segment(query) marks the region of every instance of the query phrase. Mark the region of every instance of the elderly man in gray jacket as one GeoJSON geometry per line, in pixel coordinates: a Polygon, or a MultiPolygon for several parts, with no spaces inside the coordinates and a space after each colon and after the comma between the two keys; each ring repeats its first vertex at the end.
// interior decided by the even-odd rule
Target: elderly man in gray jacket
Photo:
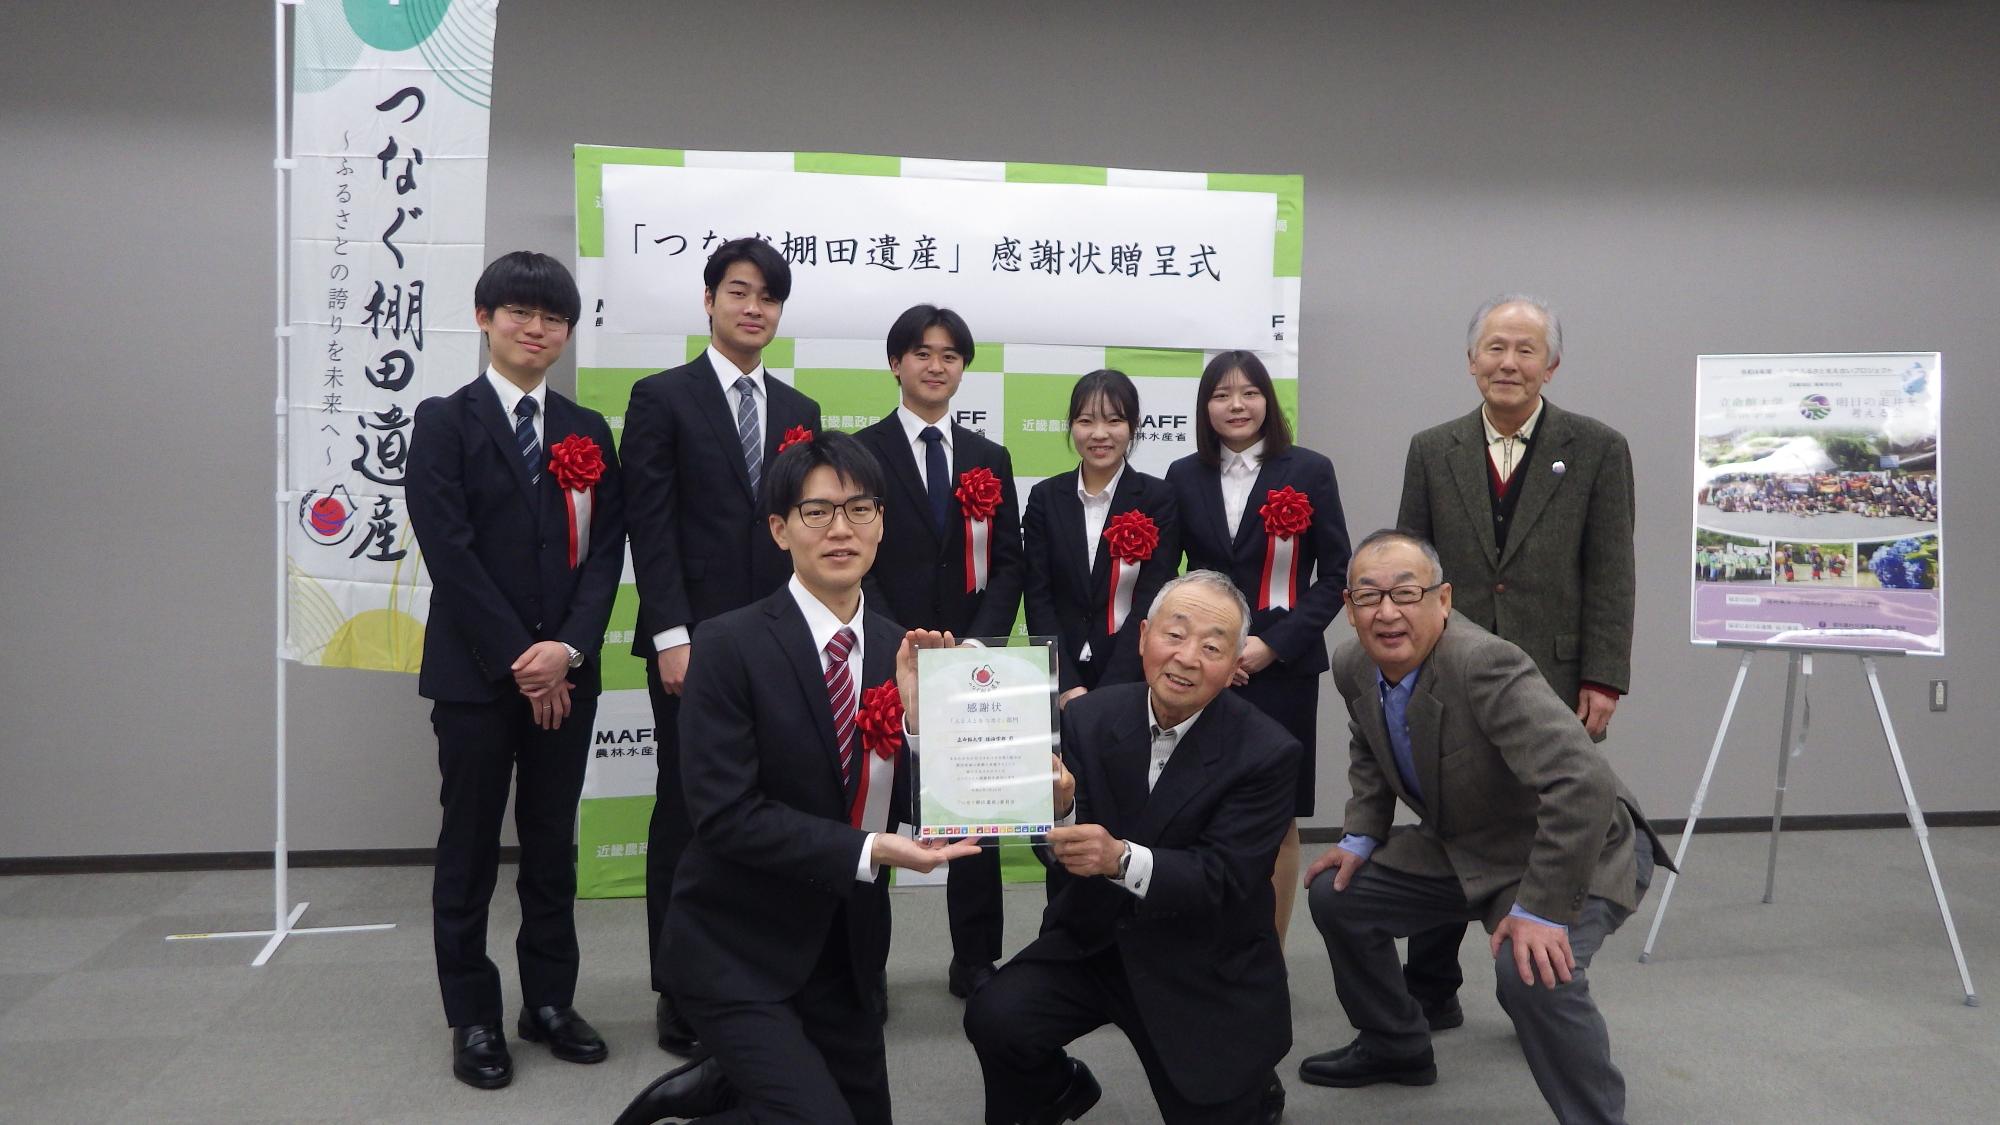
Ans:
{"type": "Polygon", "coordinates": [[[1430,545],[1407,532],[1380,531],[1364,540],[1353,555],[1346,603],[1356,635],[1335,653],[1332,674],[1350,712],[1350,784],[1343,841],[1308,869],[1312,915],[1327,943],[1339,999],[1359,1037],[1343,1048],[1312,1056],[1301,1065],[1301,1080],[1325,1086],[1358,1086],[1385,1081],[1424,1086],[1437,1080],[1428,1027],[1400,972],[1393,940],[1446,922],[1482,920],[1489,931],[1498,997],[1515,1024],[1530,1070],[1559,1121],[1623,1122],[1624,1083],[1610,1056],[1607,1030],[1590,994],[1586,970],[1599,945],[1637,908],[1661,849],[1630,796],[1581,725],[1522,650],[1451,611],[1452,591],[1430,545]],[[1391,833],[1398,798],[1420,815],[1421,823],[1391,833]]]}

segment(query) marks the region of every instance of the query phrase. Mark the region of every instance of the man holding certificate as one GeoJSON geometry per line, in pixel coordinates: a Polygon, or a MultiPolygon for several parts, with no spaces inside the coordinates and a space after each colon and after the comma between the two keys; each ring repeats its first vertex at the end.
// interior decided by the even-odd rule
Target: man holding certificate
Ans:
{"type": "Polygon", "coordinates": [[[794,576],[777,592],[696,626],[701,659],[691,663],[679,713],[681,741],[702,751],[683,755],[679,767],[695,834],[676,871],[660,959],[680,1008],[709,1055],[657,1079],[619,1116],[619,1125],[689,1117],[711,1122],[881,1123],[891,1118],[878,981],[888,952],[890,917],[885,866],[925,871],[978,852],[974,844],[911,840],[893,830],[908,817],[909,780],[902,700],[915,701],[915,648],[947,646],[949,635],[905,631],[865,601],[861,590],[884,529],[881,468],[858,438],[823,431],[775,457],[764,487],[769,533],[790,558],[794,576]]]}
{"type": "Polygon", "coordinates": [[[1076,782],[1073,808],[1058,796],[1059,825],[1050,833],[1051,895],[1039,939],[1017,954],[969,1003],[964,1024],[984,1071],[987,1122],[1064,1122],[1080,1117],[1102,1093],[1086,1064],[1063,1051],[1068,1042],[1112,1022],[1132,1040],[1166,1123],[1276,1121],[1285,1100],[1272,1068],[1291,1046],[1287,976],[1275,929],[1271,872],[1292,816],[1301,746],[1285,729],[1227,688],[1251,618],[1242,594],[1222,574],[1199,570],[1165,584],[1140,629],[1144,683],[1105,686],[1072,700],[1061,715],[1061,747],[1076,782]]]}

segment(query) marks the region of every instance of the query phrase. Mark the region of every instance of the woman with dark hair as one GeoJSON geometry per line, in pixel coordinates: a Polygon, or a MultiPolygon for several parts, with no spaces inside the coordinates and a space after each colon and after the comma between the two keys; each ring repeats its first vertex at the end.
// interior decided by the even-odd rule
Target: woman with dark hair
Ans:
{"type": "MultiPolygon", "coordinates": [[[[1197,452],[1174,462],[1166,475],[1182,518],[1181,540],[1189,570],[1211,569],[1230,575],[1252,605],[1251,636],[1244,647],[1233,682],[1236,690],[1284,726],[1303,746],[1294,816],[1309,816],[1314,809],[1316,717],[1320,674],[1329,667],[1324,631],[1340,609],[1350,550],[1334,469],[1328,457],[1295,444],[1266,367],[1252,352],[1236,350],[1220,353],[1205,368],[1197,387],[1194,426],[1197,452]]],[[[1277,901],[1276,928],[1283,941],[1300,884],[1299,836],[1295,822],[1282,845],[1273,878],[1277,901]]]]}
{"type": "Polygon", "coordinates": [[[1040,481],[1031,491],[1022,521],[1026,556],[1026,621],[1030,634],[1056,636],[1061,702],[1101,685],[1142,680],[1137,627],[1160,587],[1176,573],[1179,555],[1177,510],[1167,483],[1129,466],[1128,459],[1140,417],[1138,392],[1126,374],[1105,368],[1081,377],[1073,388],[1068,409],[1069,438],[1081,461],[1077,469],[1040,481]]]}

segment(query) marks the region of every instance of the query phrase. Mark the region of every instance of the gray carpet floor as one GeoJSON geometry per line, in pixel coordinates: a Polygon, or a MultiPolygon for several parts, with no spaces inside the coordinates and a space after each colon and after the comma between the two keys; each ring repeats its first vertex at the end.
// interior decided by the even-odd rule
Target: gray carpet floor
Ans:
{"type": "MultiPolygon", "coordinates": [[[[249,968],[256,941],[165,943],[167,933],[259,928],[271,921],[268,871],[0,878],[0,1122],[13,1125],[71,1122],[563,1122],[608,1123],[637,1089],[673,1062],[653,1045],[639,901],[579,903],[584,962],[577,1007],[608,1036],[612,1057],[598,1066],[565,1065],[534,1046],[515,1042],[516,1082],[501,1092],[477,1092],[453,1081],[429,948],[428,868],[355,868],[294,871],[294,898],[312,903],[301,926],[397,922],[388,933],[297,936],[265,968],[249,968]]],[[[1942,829],[1931,837],[1976,985],[1994,990],[1988,1006],[1966,1007],[1915,842],[1907,830],[1798,833],[1785,837],[1776,904],[1762,905],[1765,836],[1698,836],[1650,964],[1637,964],[1656,896],[1606,945],[1590,974],[1628,1082],[1633,1122],[1984,1122],[2000,1119],[2000,829],[1942,829]]],[[[1465,946],[1467,1025],[1437,1038],[1440,1081],[1428,1089],[1321,1090],[1296,1082],[1298,1059],[1349,1040],[1318,938],[1301,906],[1289,936],[1296,1047],[1284,1066],[1291,1122],[1539,1122],[1548,1118],[1492,992],[1490,959],[1477,937],[1465,946]]],[[[898,1120],[921,1125],[977,1121],[982,1081],[943,980],[948,951],[941,891],[898,891],[887,1044],[898,1120]]],[[[1136,1057],[1114,1029],[1075,1044],[1106,1087],[1090,1125],[1156,1120],[1136,1057]]],[[[1028,941],[1037,923],[1042,892],[1026,886],[1008,893],[1008,950],[1028,941]]],[[[511,874],[505,870],[494,913],[495,957],[511,979],[511,874]]]]}

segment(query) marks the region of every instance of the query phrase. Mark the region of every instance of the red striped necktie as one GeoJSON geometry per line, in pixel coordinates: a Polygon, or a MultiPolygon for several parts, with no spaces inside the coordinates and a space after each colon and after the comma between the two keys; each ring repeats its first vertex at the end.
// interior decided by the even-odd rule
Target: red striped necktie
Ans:
{"type": "Polygon", "coordinates": [[[855,694],[848,660],[855,647],[855,637],[851,628],[842,627],[830,640],[824,650],[828,658],[824,677],[834,724],[843,784],[852,786],[853,778],[856,717],[855,694]]]}

